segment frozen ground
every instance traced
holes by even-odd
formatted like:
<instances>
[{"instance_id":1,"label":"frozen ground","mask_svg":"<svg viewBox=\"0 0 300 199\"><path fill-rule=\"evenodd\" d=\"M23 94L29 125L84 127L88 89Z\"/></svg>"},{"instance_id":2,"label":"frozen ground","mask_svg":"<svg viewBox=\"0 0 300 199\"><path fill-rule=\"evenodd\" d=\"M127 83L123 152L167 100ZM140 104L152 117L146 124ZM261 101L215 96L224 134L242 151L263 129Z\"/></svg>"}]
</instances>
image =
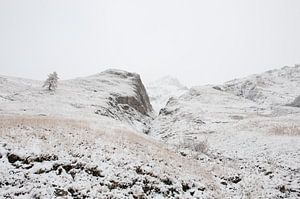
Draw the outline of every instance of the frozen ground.
<instances>
[{"instance_id":1,"label":"frozen ground","mask_svg":"<svg viewBox=\"0 0 300 199\"><path fill-rule=\"evenodd\" d=\"M48 92L41 88L42 82L8 77L1 77L0 86L0 177L0 198L113 198L171 198L175 197L186 198L214 198L220 195L220 189L206 169L196 162L175 153L164 144L153 139L143 133L149 131L150 122L154 116L147 94L141 81L137 74L114 70L110 70L93 76L60 82L58 90L54 92Z\"/></svg>"},{"instance_id":2,"label":"frozen ground","mask_svg":"<svg viewBox=\"0 0 300 199\"><path fill-rule=\"evenodd\" d=\"M205 168L187 158L181 157L161 144L140 133L135 132L131 129L114 125L109 127L100 122L92 122L58 118L23 116L18 117L2 116L0 128L1 141L0 142L1 163L0 172L1 176L0 183L0 198L53 198L57 197L72 198L161 198L178 196L182 198L203 197L217 197L220 192Z\"/></svg>"},{"instance_id":3,"label":"frozen ground","mask_svg":"<svg viewBox=\"0 0 300 199\"><path fill-rule=\"evenodd\" d=\"M210 86L193 88L187 93L176 99L170 99L166 107L162 109L159 116L154 120L150 135L155 137L160 140L164 140L169 145L173 146L175 150L184 155L190 156L210 170L211 174L217 179L219 179L221 187L228 198L296 198L300 196L300 109L285 106L273 107L269 107L257 105L252 101L221 91L215 89Z\"/></svg>"},{"instance_id":4,"label":"frozen ground","mask_svg":"<svg viewBox=\"0 0 300 199\"><path fill-rule=\"evenodd\" d=\"M201 86L188 89L172 78L167 78L147 86L157 114L153 111L146 91L138 75L124 71L110 70L88 77L60 82L57 92L48 92L41 88L43 82L16 78L0 76L0 198L224 198L300 198L300 108L290 106L300 93L300 67L284 67L284 68L236 80L217 86Z\"/></svg>"}]
</instances>

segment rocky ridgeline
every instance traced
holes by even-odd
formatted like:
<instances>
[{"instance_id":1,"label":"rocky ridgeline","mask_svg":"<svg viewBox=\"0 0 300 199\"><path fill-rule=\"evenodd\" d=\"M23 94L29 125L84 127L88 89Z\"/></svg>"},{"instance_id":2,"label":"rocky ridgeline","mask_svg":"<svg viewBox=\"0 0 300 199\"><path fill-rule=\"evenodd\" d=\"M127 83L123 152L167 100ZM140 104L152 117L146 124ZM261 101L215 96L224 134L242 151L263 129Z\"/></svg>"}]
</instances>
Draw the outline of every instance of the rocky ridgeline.
<instances>
[{"instance_id":1,"label":"rocky ridgeline","mask_svg":"<svg viewBox=\"0 0 300 199\"><path fill-rule=\"evenodd\" d=\"M261 104L285 105L291 103L300 93L300 65L295 65L297 66L291 67L286 66L280 69L271 70L261 74L253 75L243 78L234 80L227 82L223 85L215 87L215 88L229 92L230 92L238 96L241 96Z\"/></svg>"}]
</instances>

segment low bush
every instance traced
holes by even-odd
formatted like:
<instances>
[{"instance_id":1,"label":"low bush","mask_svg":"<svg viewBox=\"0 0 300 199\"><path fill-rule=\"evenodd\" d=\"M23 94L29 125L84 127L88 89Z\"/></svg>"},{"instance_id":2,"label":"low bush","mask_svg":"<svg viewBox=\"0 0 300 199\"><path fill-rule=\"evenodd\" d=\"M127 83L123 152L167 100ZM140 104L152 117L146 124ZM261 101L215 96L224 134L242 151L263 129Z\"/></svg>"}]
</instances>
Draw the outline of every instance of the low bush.
<instances>
[{"instance_id":1,"label":"low bush","mask_svg":"<svg viewBox=\"0 0 300 199\"><path fill-rule=\"evenodd\" d=\"M206 154L208 152L209 146L207 139L202 140L192 139L183 139L185 140L181 143L180 144L180 148L184 148L189 149L193 151Z\"/></svg>"}]
</instances>

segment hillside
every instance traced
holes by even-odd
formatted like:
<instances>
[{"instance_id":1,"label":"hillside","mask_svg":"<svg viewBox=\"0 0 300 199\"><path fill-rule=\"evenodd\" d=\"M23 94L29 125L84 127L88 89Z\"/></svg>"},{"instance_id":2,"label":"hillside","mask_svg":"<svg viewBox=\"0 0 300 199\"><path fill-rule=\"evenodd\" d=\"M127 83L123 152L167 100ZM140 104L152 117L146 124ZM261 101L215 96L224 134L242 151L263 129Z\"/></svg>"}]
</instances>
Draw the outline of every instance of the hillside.
<instances>
[{"instance_id":1,"label":"hillside","mask_svg":"<svg viewBox=\"0 0 300 199\"><path fill-rule=\"evenodd\" d=\"M113 123L109 125L97 122L74 120L62 118L30 116L1 116L0 125L0 176L0 198L53 198L57 197L78 198L118 198L173 197L177 196L188 198L192 196L201 198L218 197L219 191L206 169L188 159L181 157L168 149L163 145L141 134L124 127L119 127Z\"/></svg>"},{"instance_id":2,"label":"hillside","mask_svg":"<svg viewBox=\"0 0 300 199\"><path fill-rule=\"evenodd\" d=\"M241 86L250 79L257 83L257 79L253 80L254 75L240 80L235 80L222 86L201 86L192 88L185 94L177 98L171 98L153 122L150 134L158 139L162 140L183 155L190 155L207 168L210 168L212 174L221 180L221 186L230 198L295 198L300 197L300 174L299 169L300 161L300 109L296 107L286 106L287 102L293 101L295 96L299 95L299 88L298 67L285 68L257 76L261 82L265 82L264 86L259 85L252 89L260 95L251 95L246 92L248 87ZM242 89L243 95L237 94ZM267 74L273 74L272 78ZM296 72L288 75L292 71Z\"/></svg>"},{"instance_id":3,"label":"hillside","mask_svg":"<svg viewBox=\"0 0 300 199\"><path fill-rule=\"evenodd\" d=\"M233 93L233 94L244 97L248 99L252 100L261 104L267 104L282 105L290 103L299 95L300 91L300 65L295 65L297 66L291 67L286 66L280 69L271 70L261 74L252 75L247 77L230 81L221 86L222 90Z\"/></svg>"},{"instance_id":4,"label":"hillside","mask_svg":"<svg viewBox=\"0 0 300 199\"><path fill-rule=\"evenodd\" d=\"M59 87L55 92L42 89L43 82L13 77L0 76L0 176L0 198L145 198L292 198L300 198L300 108L298 107L300 91L299 65L270 71L265 73L234 80L221 85L210 85L187 88L174 78L166 77L145 86L138 74L119 70L108 70L91 76L59 81Z\"/></svg>"},{"instance_id":5,"label":"hillside","mask_svg":"<svg viewBox=\"0 0 300 199\"><path fill-rule=\"evenodd\" d=\"M42 88L43 83L39 81L28 80L24 79L7 77L0 77L0 84L1 114L11 114L51 116L59 116L78 119L89 119L100 120L108 117L113 119L122 123L130 124L134 128L140 130L147 131L149 127L147 124L153 118L152 107L143 84L138 74L117 70L108 70L98 74L87 77L70 80L60 81L59 88L56 92L50 92Z\"/></svg>"},{"instance_id":6,"label":"hillside","mask_svg":"<svg viewBox=\"0 0 300 199\"><path fill-rule=\"evenodd\" d=\"M218 186L213 178L205 168L189 159L179 155L160 142L145 135L148 131L153 117L152 107L140 78L138 74L115 70L109 70L92 76L59 82L59 87L54 93L41 88L43 82L11 77L1 77L0 86L0 176L0 198L53 198L57 197L70 198L139 198L188 197L206 198L217 197L221 194Z\"/></svg>"}]
</instances>

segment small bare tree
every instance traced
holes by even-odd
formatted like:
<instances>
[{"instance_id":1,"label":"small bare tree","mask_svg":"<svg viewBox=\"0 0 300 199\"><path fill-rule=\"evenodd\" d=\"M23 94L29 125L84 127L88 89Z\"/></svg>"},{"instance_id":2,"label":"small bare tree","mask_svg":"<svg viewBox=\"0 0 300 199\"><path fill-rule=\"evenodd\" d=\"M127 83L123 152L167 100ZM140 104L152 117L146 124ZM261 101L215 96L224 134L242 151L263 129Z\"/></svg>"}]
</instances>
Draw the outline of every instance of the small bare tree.
<instances>
[{"instance_id":1,"label":"small bare tree","mask_svg":"<svg viewBox=\"0 0 300 199\"><path fill-rule=\"evenodd\" d=\"M58 82L58 78L59 80L57 73L55 72L51 73L48 76L48 77L44 83L43 87L46 87L49 91L53 91L56 90Z\"/></svg>"}]
</instances>

